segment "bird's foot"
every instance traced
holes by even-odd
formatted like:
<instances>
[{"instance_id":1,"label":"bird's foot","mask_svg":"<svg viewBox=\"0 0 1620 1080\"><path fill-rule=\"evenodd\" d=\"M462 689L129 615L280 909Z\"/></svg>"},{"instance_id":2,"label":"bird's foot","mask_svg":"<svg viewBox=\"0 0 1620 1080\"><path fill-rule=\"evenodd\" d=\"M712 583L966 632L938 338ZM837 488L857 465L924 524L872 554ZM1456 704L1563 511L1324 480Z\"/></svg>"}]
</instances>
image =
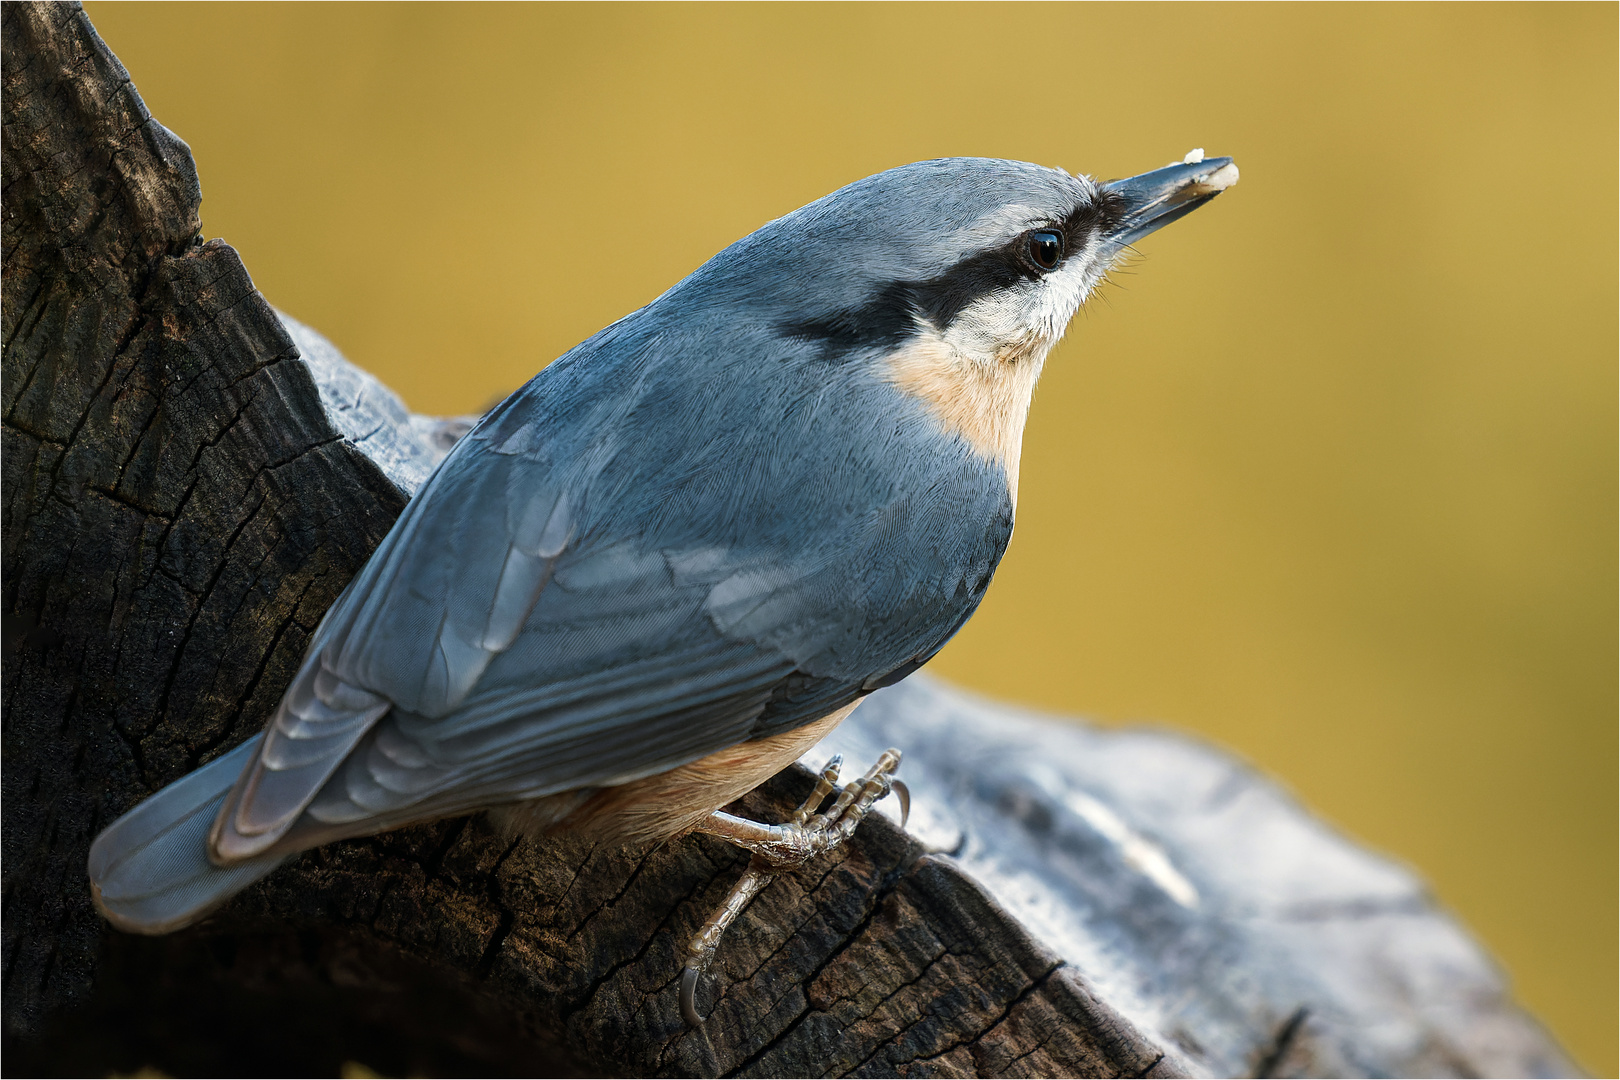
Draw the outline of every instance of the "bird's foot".
<instances>
[{"instance_id":1,"label":"bird's foot","mask_svg":"<svg viewBox=\"0 0 1620 1080\"><path fill-rule=\"evenodd\" d=\"M695 996L700 975L714 955L725 931L754 897L779 874L798 866L846 841L875 802L895 790L902 802L902 828L909 813L909 790L892 776L901 761L900 751L889 748L860 780L846 784L826 812L817 812L837 785L842 756L833 756L819 777L815 787L787 823L772 826L753 822L716 810L696 831L716 836L753 853L749 866L715 914L701 928L687 947L687 962L681 978L680 1000L683 1017L694 1028L703 1022L696 1009Z\"/></svg>"}]
</instances>

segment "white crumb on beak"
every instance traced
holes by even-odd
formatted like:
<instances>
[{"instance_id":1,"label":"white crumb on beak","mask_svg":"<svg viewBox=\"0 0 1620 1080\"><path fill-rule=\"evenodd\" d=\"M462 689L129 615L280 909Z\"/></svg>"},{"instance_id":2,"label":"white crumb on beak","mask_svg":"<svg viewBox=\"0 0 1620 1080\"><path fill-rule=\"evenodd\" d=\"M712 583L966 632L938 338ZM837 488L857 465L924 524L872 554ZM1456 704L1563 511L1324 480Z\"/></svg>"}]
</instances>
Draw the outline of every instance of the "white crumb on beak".
<instances>
[{"instance_id":1,"label":"white crumb on beak","mask_svg":"<svg viewBox=\"0 0 1620 1080\"><path fill-rule=\"evenodd\" d=\"M1187 153L1182 160L1182 164L1194 164L1201 163L1205 157L1204 148L1195 148Z\"/></svg>"},{"instance_id":2,"label":"white crumb on beak","mask_svg":"<svg viewBox=\"0 0 1620 1080\"><path fill-rule=\"evenodd\" d=\"M1199 194L1216 193L1225 190L1235 184L1239 178L1239 172L1235 162L1229 162L1202 179L1189 188Z\"/></svg>"}]
</instances>

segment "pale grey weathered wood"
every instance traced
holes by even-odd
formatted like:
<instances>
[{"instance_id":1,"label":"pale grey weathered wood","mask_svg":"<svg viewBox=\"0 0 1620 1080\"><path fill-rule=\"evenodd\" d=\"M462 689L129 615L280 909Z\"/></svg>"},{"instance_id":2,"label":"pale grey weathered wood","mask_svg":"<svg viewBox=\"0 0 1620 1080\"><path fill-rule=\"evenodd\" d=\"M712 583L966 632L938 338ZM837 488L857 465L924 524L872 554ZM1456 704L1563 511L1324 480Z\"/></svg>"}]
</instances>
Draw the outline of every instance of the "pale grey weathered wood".
<instances>
[{"instance_id":1,"label":"pale grey weathered wood","mask_svg":"<svg viewBox=\"0 0 1620 1080\"><path fill-rule=\"evenodd\" d=\"M914 679L873 697L807 761L838 750L858 760L883 744L907 747L905 772L915 795L913 832L929 847L946 849L1046 945L1065 958L1148 1037L1179 1052L1186 1067L1213 1075L1559 1076L1576 1074L1556 1044L1513 1001L1502 973L1409 869L1355 845L1241 761L1195 738L1155 728L1102 729L978 699L933 680Z\"/></svg>"}]
</instances>

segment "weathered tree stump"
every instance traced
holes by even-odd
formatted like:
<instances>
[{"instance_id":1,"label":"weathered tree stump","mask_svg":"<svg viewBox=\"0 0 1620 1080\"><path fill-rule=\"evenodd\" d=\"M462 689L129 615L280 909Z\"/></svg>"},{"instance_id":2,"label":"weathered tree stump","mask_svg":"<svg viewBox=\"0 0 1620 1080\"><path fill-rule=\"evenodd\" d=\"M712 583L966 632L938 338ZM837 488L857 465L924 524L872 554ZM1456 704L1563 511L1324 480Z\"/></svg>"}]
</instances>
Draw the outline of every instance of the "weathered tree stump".
<instances>
[{"instance_id":1,"label":"weathered tree stump","mask_svg":"<svg viewBox=\"0 0 1620 1080\"><path fill-rule=\"evenodd\" d=\"M292 674L311 631L465 423L417 417L317 335L268 307L230 246L199 236L199 185L188 148L156 122L77 4L5 3L3 11L4 146L3 185L4 1016L8 1071L89 1075L154 1066L171 1073L333 1074L345 1058L394 1074L1097 1075L1563 1072L1568 1062L1511 1003L1488 962L1406 874L1334 837L1254 774L1214 751L1161 735L1108 735L1009 714L920 680L878 694L836 735L857 754L890 735L905 749L919 814L911 835L875 816L846 847L768 888L729 933L702 994L708 1025L688 1031L675 1004L680 947L744 867L742 854L703 837L643 853L505 839L480 818L463 818L315 850L274 874L197 928L157 940L114 934L93 913L83 867L90 838L144 796L259 731ZM751 814L784 815L810 781L796 768L743 801ZM1428 949L1378 950L1393 932Z\"/></svg>"}]
</instances>

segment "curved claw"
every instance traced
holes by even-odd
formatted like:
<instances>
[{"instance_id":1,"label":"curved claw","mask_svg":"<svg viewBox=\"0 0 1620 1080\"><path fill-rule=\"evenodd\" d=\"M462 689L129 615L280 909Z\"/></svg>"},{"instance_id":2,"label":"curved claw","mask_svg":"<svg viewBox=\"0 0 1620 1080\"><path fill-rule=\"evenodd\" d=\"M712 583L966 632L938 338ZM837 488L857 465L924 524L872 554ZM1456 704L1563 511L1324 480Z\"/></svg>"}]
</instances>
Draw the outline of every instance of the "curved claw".
<instances>
[{"instance_id":1,"label":"curved claw","mask_svg":"<svg viewBox=\"0 0 1620 1080\"><path fill-rule=\"evenodd\" d=\"M681 1012L686 1023L692 1028L701 1027L705 1019L699 1016L696 1008L695 997L701 970L694 966L689 966L684 969L681 979L679 998Z\"/></svg>"},{"instance_id":2,"label":"curved claw","mask_svg":"<svg viewBox=\"0 0 1620 1080\"><path fill-rule=\"evenodd\" d=\"M900 828L904 829L909 818L911 806L911 798L909 789L903 781L891 778L890 783L891 788L898 798L900 803L901 811Z\"/></svg>"}]
</instances>

